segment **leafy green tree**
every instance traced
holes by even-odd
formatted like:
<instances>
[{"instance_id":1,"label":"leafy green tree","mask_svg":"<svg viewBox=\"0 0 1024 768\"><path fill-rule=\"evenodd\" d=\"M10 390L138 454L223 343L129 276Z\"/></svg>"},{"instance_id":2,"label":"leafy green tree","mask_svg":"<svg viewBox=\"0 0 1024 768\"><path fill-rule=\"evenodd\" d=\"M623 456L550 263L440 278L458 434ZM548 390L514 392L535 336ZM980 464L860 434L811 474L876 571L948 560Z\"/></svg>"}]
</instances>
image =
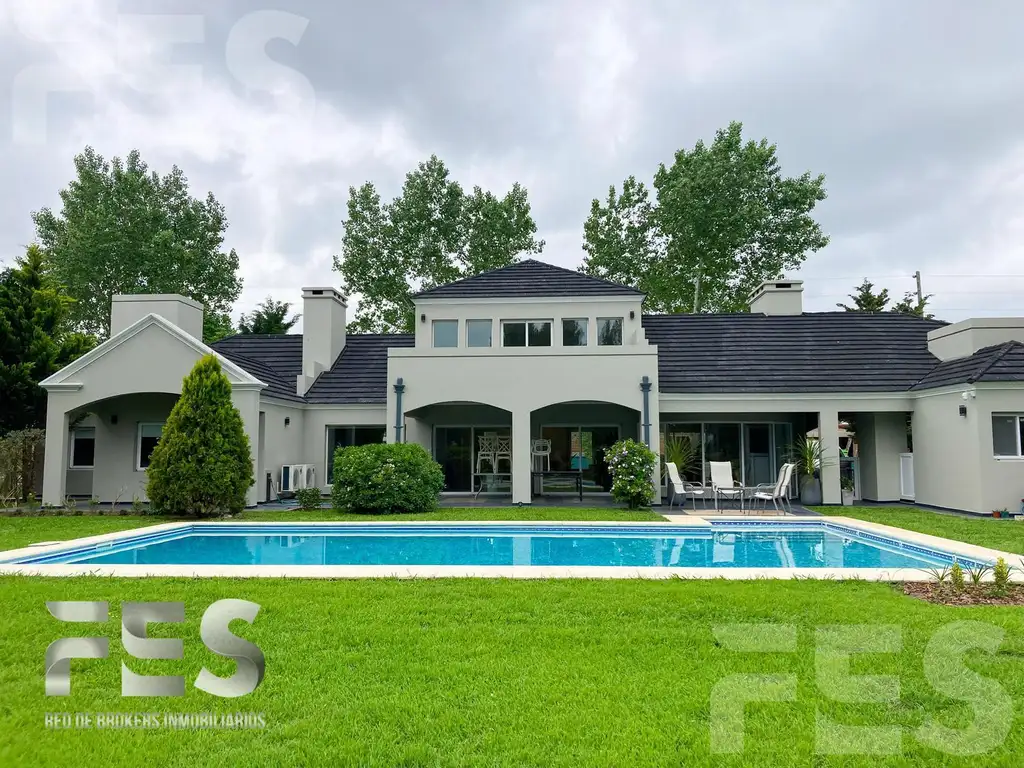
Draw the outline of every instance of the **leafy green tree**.
<instances>
[{"instance_id":1,"label":"leafy green tree","mask_svg":"<svg viewBox=\"0 0 1024 768\"><path fill-rule=\"evenodd\" d=\"M928 319L933 319L934 315L926 312L927 305L934 294L929 294L922 296L920 301L915 293L911 292L906 292L901 300L894 305L891 312L910 315L921 317Z\"/></svg>"},{"instance_id":2,"label":"leafy green tree","mask_svg":"<svg viewBox=\"0 0 1024 768\"><path fill-rule=\"evenodd\" d=\"M152 452L147 473L147 494L154 510L161 513L205 517L226 513L238 513L245 507L247 489L254 483L250 445L241 416L231 399L231 386L215 356L208 355L201 358L183 381L182 391L165 424L160 440Z\"/></svg>"},{"instance_id":3,"label":"leafy green tree","mask_svg":"<svg viewBox=\"0 0 1024 768\"><path fill-rule=\"evenodd\" d=\"M876 293L874 289L874 284L865 278L863 282L858 286L855 293L849 295L853 306L838 302L837 307L852 312L890 312L921 317L928 319L934 318L933 314L926 313L927 306L933 295L929 294L924 296L919 300L915 292L906 292L902 299L889 308L890 297L887 289L882 289Z\"/></svg>"},{"instance_id":4,"label":"leafy green tree","mask_svg":"<svg viewBox=\"0 0 1024 768\"><path fill-rule=\"evenodd\" d=\"M341 254L334 259L335 268L342 274L345 292L360 295L357 312L348 329L353 332L411 332L414 328L413 293L514 263L523 254L540 253L545 242L534 238L537 227L531 215L526 189L516 183L502 199L475 186L470 194L449 177L449 170L439 158L432 156L407 175L401 193L389 203L383 203L372 182L350 188Z\"/></svg>"},{"instance_id":5,"label":"leafy green tree","mask_svg":"<svg viewBox=\"0 0 1024 768\"><path fill-rule=\"evenodd\" d=\"M46 394L37 384L95 346L95 339L89 335L73 332L70 320L73 303L48 273L45 256L37 245L29 245L24 256L16 259L16 265L0 272L0 397L0 435L15 430L45 426Z\"/></svg>"},{"instance_id":6,"label":"leafy green tree","mask_svg":"<svg viewBox=\"0 0 1024 768\"><path fill-rule=\"evenodd\" d=\"M236 333L230 315L225 312L219 312L205 311L203 317L203 341L209 344Z\"/></svg>"},{"instance_id":7,"label":"leafy green tree","mask_svg":"<svg viewBox=\"0 0 1024 768\"><path fill-rule=\"evenodd\" d=\"M242 315L239 322L239 334L286 334L297 323L301 316L297 314L288 319L288 314L292 305L287 302L277 302L270 296L251 313Z\"/></svg>"},{"instance_id":8,"label":"leafy green tree","mask_svg":"<svg viewBox=\"0 0 1024 768\"><path fill-rule=\"evenodd\" d=\"M227 313L241 292L241 281L237 274L239 259L234 250L222 251L227 222L223 206L209 193L204 201L192 197L185 176L176 165L164 177L151 171L135 149L123 161L116 157L109 163L90 146L74 158L76 176L60 194L62 207L58 213L45 208L33 214L38 239L51 261L53 274L75 300L71 310L73 323L80 330L108 337L111 296L128 293L179 293L201 302L209 313Z\"/></svg>"},{"instance_id":9,"label":"leafy green tree","mask_svg":"<svg viewBox=\"0 0 1024 768\"><path fill-rule=\"evenodd\" d=\"M764 140L742 142L742 123L734 122L718 132L710 146L699 140L692 150L678 150L670 167L662 164L653 177L657 201L652 203L645 185L630 176L618 194L612 186L605 204L594 199L584 231L585 258L580 271L633 286L647 293L647 307L658 312L710 311L723 312L747 310L750 293L766 280L776 279L805 262L807 254L826 246L828 238L810 215L815 205L826 197L823 175L783 177L774 145Z\"/></svg>"},{"instance_id":10,"label":"leafy green tree","mask_svg":"<svg viewBox=\"0 0 1024 768\"><path fill-rule=\"evenodd\" d=\"M886 312L889 302L889 293L887 289L882 289L876 293L874 289L874 284L866 278L857 288L855 293L848 295L854 305L839 303L835 306L850 312Z\"/></svg>"}]
</instances>

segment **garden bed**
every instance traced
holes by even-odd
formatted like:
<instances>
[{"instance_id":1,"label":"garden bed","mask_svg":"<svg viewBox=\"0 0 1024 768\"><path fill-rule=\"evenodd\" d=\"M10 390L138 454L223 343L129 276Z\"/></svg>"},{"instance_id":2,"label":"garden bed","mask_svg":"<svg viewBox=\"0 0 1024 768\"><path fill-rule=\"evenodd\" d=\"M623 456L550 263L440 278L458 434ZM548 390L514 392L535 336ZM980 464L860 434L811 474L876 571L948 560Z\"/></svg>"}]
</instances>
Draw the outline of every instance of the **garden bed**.
<instances>
[{"instance_id":1,"label":"garden bed","mask_svg":"<svg viewBox=\"0 0 1024 768\"><path fill-rule=\"evenodd\" d=\"M1024 585L1009 585L1003 593L996 593L990 584L976 585L965 585L962 590L956 590L948 584L939 584L931 582L904 582L902 586L904 594L933 603L951 606L1024 606Z\"/></svg>"}]
</instances>

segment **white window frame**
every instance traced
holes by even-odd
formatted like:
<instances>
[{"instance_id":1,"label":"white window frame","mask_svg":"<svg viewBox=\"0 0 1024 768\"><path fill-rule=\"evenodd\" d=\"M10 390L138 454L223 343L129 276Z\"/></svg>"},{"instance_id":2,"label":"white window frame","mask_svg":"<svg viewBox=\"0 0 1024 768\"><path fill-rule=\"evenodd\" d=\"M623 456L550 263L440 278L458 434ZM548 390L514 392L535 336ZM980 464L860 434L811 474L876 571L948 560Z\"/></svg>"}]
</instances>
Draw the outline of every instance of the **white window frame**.
<instances>
[{"instance_id":1,"label":"white window frame","mask_svg":"<svg viewBox=\"0 0 1024 768\"><path fill-rule=\"evenodd\" d=\"M608 346L612 347L624 345L625 325L623 317L619 316L596 317L596 344L599 346ZM612 322L617 320L619 322L620 336L618 344L603 344L601 340L602 339L601 330L601 323L605 321Z\"/></svg>"},{"instance_id":2,"label":"white window frame","mask_svg":"<svg viewBox=\"0 0 1024 768\"><path fill-rule=\"evenodd\" d=\"M75 470L91 470L95 468L95 436L96 432L95 427L76 427L71 430L71 440L70 449L68 453L68 468ZM74 444L78 437L78 432L91 432L94 445L94 453L93 464L87 465L76 465L74 462Z\"/></svg>"},{"instance_id":3,"label":"white window frame","mask_svg":"<svg viewBox=\"0 0 1024 768\"><path fill-rule=\"evenodd\" d=\"M431 347L442 349L454 349L459 347L459 321L455 318L438 318L431 321ZM451 324L455 324L455 341L454 345L439 346L436 342L436 329L439 323Z\"/></svg>"},{"instance_id":4,"label":"white window frame","mask_svg":"<svg viewBox=\"0 0 1024 768\"><path fill-rule=\"evenodd\" d=\"M554 346L554 323L553 319L547 318L536 318L532 319L512 319L500 321L500 340L502 348L517 349L532 348L550 348ZM524 324L525 328L525 345L521 347L517 346L510 346L506 347L504 337L504 327L511 324ZM529 341L529 323L547 323L549 326L549 345L531 345Z\"/></svg>"},{"instance_id":5,"label":"white window frame","mask_svg":"<svg viewBox=\"0 0 1024 768\"><path fill-rule=\"evenodd\" d=\"M580 348L589 346L590 339L589 326L589 318L573 317L566 317L561 319L561 346L568 348ZM584 343L580 345L568 346L564 344L565 334L565 329L564 327L566 322L571 322L582 323L584 330Z\"/></svg>"},{"instance_id":6,"label":"white window frame","mask_svg":"<svg viewBox=\"0 0 1024 768\"><path fill-rule=\"evenodd\" d=\"M996 460L1018 460L1024 458L1024 446L1021 432L1022 422L1024 422L1024 414L1008 413L992 413L991 419L1002 418L1010 418L1014 419L1015 425L1014 433L1016 441L1017 454L999 454L995 452L995 448L994 429L993 432L993 455Z\"/></svg>"},{"instance_id":7,"label":"white window frame","mask_svg":"<svg viewBox=\"0 0 1024 768\"><path fill-rule=\"evenodd\" d=\"M465 342L467 348L478 348L480 349L493 348L494 344L493 331L493 326L494 322L492 318L472 318L466 320ZM487 346L481 345L474 345L470 343L470 325L474 323L487 323L490 334L490 342Z\"/></svg>"},{"instance_id":8,"label":"white window frame","mask_svg":"<svg viewBox=\"0 0 1024 768\"><path fill-rule=\"evenodd\" d=\"M137 426L135 453L135 470L139 472L145 472L148 468L141 465L142 436L143 427L152 426L160 427L161 432L165 425L165 422L139 422Z\"/></svg>"}]
</instances>

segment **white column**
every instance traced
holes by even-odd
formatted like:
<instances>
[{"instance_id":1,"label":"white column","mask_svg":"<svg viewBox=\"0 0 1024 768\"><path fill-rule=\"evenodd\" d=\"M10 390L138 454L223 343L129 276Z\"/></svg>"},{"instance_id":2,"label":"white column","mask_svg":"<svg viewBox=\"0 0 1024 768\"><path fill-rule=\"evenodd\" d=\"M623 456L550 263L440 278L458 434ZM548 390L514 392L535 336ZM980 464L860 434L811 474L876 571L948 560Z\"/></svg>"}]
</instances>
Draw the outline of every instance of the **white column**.
<instances>
[{"instance_id":1,"label":"white column","mask_svg":"<svg viewBox=\"0 0 1024 768\"><path fill-rule=\"evenodd\" d=\"M43 505L62 506L65 498L65 488L68 459L69 429L70 425L68 413L63 410L59 398L49 394L48 399L44 456Z\"/></svg>"},{"instance_id":2,"label":"white column","mask_svg":"<svg viewBox=\"0 0 1024 768\"><path fill-rule=\"evenodd\" d=\"M823 466L820 472L820 478L823 504L841 504L840 470L839 463L839 444L838 411L833 410L819 412L819 433L823 454Z\"/></svg>"},{"instance_id":3,"label":"white column","mask_svg":"<svg viewBox=\"0 0 1024 768\"><path fill-rule=\"evenodd\" d=\"M652 388L650 395L650 410L649 414L650 424L650 440L648 447L659 457L661 449L660 440L661 429L660 424L660 414L658 404L657 388ZM655 469L652 475L652 480L655 490L654 505L662 505L661 487L661 470L659 458L655 465Z\"/></svg>"},{"instance_id":4,"label":"white column","mask_svg":"<svg viewBox=\"0 0 1024 768\"><path fill-rule=\"evenodd\" d=\"M513 503L519 503L530 504L532 499L531 486L531 412L527 409L513 411L512 418L512 499Z\"/></svg>"},{"instance_id":5,"label":"white column","mask_svg":"<svg viewBox=\"0 0 1024 768\"><path fill-rule=\"evenodd\" d=\"M232 394L233 403L240 413L243 421L243 426L249 440L255 483L248 488L246 496L246 505L252 507L257 505L259 493L258 487L261 482L265 482L265 478L258 477L260 464L259 455L259 391L233 389Z\"/></svg>"}]
</instances>

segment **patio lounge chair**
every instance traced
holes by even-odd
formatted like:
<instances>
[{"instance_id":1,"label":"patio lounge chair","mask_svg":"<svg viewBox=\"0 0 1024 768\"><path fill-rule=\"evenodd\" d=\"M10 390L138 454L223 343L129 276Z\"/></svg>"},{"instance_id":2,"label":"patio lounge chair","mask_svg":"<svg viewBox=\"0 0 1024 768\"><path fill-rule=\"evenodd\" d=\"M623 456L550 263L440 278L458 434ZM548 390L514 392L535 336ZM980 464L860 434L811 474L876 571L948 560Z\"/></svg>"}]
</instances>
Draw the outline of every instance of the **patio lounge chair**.
<instances>
[{"instance_id":1,"label":"patio lounge chair","mask_svg":"<svg viewBox=\"0 0 1024 768\"><path fill-rule=\"evenodd\" d=\"M786 504L788 497L790 483L795 465L791 463L785 463L780 468L779 476L775 485L767 484L759 485L753 495L753 499L762 501L765 508L770 500L778 512L782 503L781 511L786 512ZM788 512L792 513L791 503Z\"/></svg>"},{"instance_id":2,"label":"patio lounge chair","mask_svg":"<svg viewBox=\"0 0 1024 768\"><path fill-rule=\"evenodd\" d=\"M733 498L742 500L743 488L739 487L733 478L731 462L719 462L709 461L712 480L712 489L714 494L716 510L718 507L718 498Z\"/></svg>"},{"instance_id":3,"label":"patio lounge chair","mask_svg":"<svg viewBox=\"0 0 1024 768\"><path fill-rule=\"evenodd\" d=\"M670 509L676 496L682 497L685 505L685 499L687 494L691 495L695 510L697 497L703 498L702 499L706 508L706 490L703 485L694 483L689 483L682 480L679 474L676 464L672 462L666 462L666 470L668 475L668 479L670 494Z\"/></svg>"}]
</instances>

